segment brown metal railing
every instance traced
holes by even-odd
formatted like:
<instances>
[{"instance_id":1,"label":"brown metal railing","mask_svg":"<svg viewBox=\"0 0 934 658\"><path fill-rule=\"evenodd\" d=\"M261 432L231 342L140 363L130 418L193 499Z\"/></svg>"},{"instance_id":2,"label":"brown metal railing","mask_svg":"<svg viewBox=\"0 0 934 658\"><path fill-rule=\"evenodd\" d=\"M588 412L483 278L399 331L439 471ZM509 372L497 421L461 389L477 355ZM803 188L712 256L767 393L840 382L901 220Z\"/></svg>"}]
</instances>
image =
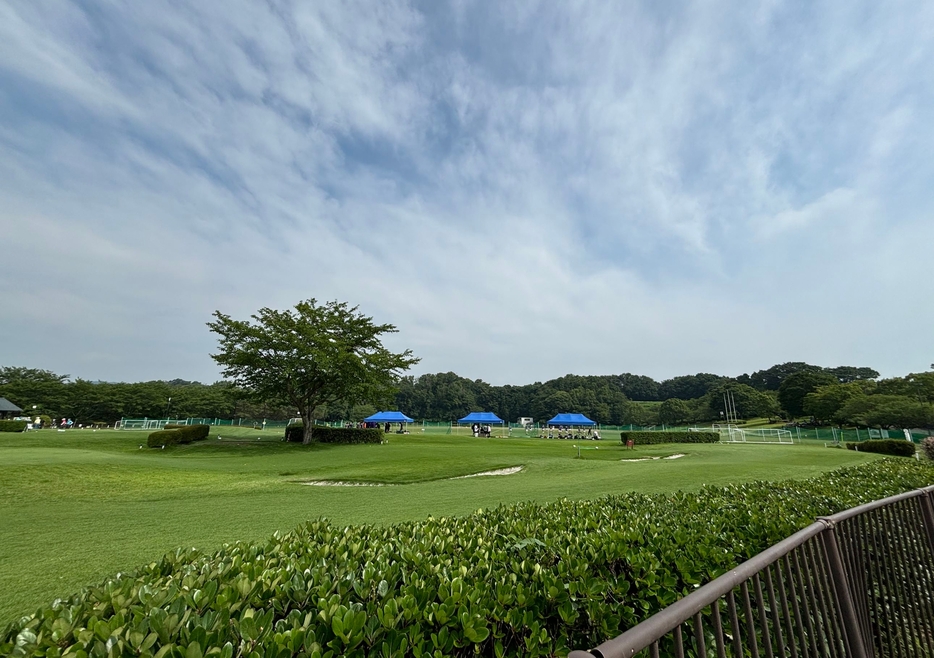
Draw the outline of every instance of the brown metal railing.
<instances>
[{"instance_id":1,"label":"brown metal railing","mask_svg":"<svg viewBox=\"0 0 934 658\"><path fill-rule=\"evenodd\" d=\"M825 517L769 548L619 636L589 651L573 651L568 658L628 658L637 655L708 658L804 658L831 657L876 658L934 658L934 485L881 500Z\"/></svg>"}]
</instances>

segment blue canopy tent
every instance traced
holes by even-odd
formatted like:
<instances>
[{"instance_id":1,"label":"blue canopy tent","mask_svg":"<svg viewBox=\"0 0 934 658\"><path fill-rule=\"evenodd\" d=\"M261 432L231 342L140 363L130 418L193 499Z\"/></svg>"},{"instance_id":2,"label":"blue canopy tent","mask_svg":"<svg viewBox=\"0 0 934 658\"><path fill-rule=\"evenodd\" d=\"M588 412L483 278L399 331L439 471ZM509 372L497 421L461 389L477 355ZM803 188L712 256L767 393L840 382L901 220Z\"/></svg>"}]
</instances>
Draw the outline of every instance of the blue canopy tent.
<instances>
[{"instance_id":1,"label":"blue canopy tent","mask_svg":"<svg viewBox=\"0 0 934 658\"><path fill-rule=\"evenodd\" d=\"M411 423L415 421L413 419L398 411L381 411L364 419L364 422L373 422L382 423L387 422L394 423L398 422Z\"/></svg>"},{"instance_id":2,"label":"blue canopy tent","mask_svg":"<svg viewBox=\"0 0 934 658\"><path fill-rule=\"evenodd\" d=\"M503 424L504 421L491 412L471 412L466 416L458 420L458 423L474 423L474 422L482 424Z\"/></svg>"},{"instance_id":3,"label":"blue canopy tent","mask_svg":"<svg viewBox=\"0 0 934 658\"><path fill-rule=\"evenodd\" d=\"M548 421L548 425L581 426L595 426L596 423L580 413L562 413L557 415Z\"/></svg>"}]
</instances>

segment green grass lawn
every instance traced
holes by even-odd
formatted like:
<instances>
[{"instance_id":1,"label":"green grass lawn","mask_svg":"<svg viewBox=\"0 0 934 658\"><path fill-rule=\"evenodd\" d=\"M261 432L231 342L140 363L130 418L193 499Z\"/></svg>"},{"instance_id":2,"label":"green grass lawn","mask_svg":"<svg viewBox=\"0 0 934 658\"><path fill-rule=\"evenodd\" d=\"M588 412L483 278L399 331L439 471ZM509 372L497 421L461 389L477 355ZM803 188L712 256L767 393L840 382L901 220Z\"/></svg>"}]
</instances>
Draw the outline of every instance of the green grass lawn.
<instances>
[{"instance_id":1,"label":"green grass lawn","mask_svg":"<svg viewBox=\"0 0 934 658\"><path fill-rule=\"evenodd\" d=\"M306 446L280 443L281 430L262 431L219 427L206 442L163 450L143 449L147 432L54 430L0 436L0 624L112 573L144 564L181 545L211 550L228 541L261 539L276 530L287 530L308 519L326 517L339 524L388 523L434 516L458 515L503 503L594 497L626 491L666 492L748 480L805 478L830 469L875 459L872 455L811 445L780 446L671 444L628 451L609 439L578 455L573 442L535 439L480 439L417 433L409 436L390 435L388 445ZM314 479L384 483L382 487L324 487L299 484ZM456 476L521 465L522 472L509 476L448 479ZM621 462L642 456L666 456L685 452L683 459Z\"/></svg>"}]
</instances>

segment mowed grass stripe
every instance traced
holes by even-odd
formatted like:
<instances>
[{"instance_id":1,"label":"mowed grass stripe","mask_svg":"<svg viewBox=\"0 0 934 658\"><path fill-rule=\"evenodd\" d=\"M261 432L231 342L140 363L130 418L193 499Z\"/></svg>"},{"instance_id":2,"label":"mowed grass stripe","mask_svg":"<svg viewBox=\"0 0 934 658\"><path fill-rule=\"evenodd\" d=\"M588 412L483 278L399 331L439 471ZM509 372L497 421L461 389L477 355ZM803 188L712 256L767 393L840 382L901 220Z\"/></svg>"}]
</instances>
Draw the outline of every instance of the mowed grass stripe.
<instances>
[{"instance_id":1,"label":"mowed grass stripe","mask_svg":"<svg viewBox=\"0 0 934 658\"><path fill-rule=\"evenodd\" d=\"M221 428L219 434L240 443L218 441L216 432L207 442L164 450L138 449L145 432L41 432L0 437L0 623L117 571L130 569L183 545L212 550L227 541L262 539L276 530L287 530L306 520L324 516L340 524L391 523L433 516L460 515L503 503L591 498L627 491L658 493L695 489L703 485L769 479L806 478L837 467L875 459L872 455L812 446L661 445L628 452L609 439L577 460L573 442L530 439L479 439L426 434L390 435L388 445L303 447L278 442L279 433ZM405 486L381 487L307 487L298 482L314 479L380 482ZM457 476L517 465L525 466L519 474L451 480ZM664 456L686 452L684 459L624 463L619 460L649 455Z\"/></svg>"}]
</instances>

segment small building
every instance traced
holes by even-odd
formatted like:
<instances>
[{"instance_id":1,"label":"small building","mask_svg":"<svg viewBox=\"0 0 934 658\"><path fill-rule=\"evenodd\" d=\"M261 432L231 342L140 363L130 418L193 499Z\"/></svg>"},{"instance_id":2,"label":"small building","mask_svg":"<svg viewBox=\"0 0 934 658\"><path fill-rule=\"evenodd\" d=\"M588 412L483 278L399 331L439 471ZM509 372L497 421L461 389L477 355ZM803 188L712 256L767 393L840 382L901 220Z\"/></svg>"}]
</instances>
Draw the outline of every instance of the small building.
<instances>
[{"instance_id":1,"label":"small building","mask_svg":"<svg viewBox=\"0 0 934 658\"><path fill-rule=\"evenodd\" d=\"M0 397L0 419L10 418L21 415L24 409L22 409L5 398Z\"/></svg>"}]
</instances>

